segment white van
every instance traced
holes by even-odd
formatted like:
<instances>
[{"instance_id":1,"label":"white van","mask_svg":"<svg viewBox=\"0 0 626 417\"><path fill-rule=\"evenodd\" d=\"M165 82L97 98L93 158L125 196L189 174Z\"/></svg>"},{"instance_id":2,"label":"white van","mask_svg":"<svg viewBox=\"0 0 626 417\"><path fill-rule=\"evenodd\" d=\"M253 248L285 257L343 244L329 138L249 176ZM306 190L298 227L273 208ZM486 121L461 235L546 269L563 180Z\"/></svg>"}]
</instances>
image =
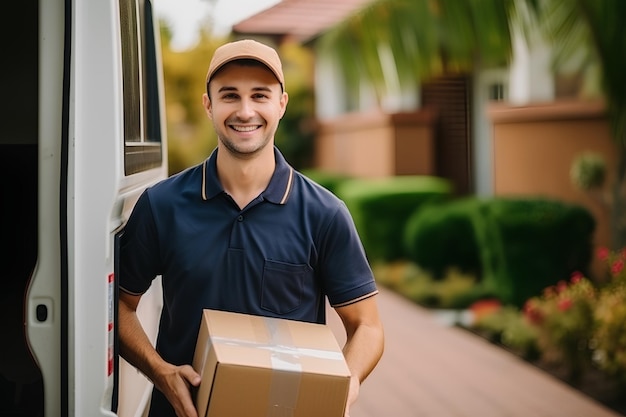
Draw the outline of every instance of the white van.
<instances>
[{"instance_id":1,"label":"white van","mask_svg":"<svg viewBox=\"0 0 626 417\"><path fill-rule=\"evenodd\" d=\"M118 239L136 199L146 187L168 176L159 34L151 0L23 0L6 2L3 7L1 88L2 100L0 135L2 262L0 301L2 340L0 344L0 416L141 416L152 388L146 379L118 357L116 332L117 292L116 276ZM140 317L155 338L161 300L157 284L140 307Z\"/></svg>"}]
</instances>

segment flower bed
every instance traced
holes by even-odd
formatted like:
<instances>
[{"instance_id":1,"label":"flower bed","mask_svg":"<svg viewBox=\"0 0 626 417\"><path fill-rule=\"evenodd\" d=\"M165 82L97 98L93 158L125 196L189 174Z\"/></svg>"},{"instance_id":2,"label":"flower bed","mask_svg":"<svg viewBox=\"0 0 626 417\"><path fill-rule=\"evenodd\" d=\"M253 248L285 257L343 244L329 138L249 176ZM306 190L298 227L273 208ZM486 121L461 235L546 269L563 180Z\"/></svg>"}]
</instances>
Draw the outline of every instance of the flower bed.
<instances>
[{"instance_id":1,"label":"flower bed","mask_svg":"<svg viewBox=\"0 0 626 417\"><path fill-rule=\"evenodd\" d=\"M494 311L474 323L470 330L489 337L575 387L620 412L626 414L626 401L621 394L626 386L626 268L626 250L612 251L601 247L596 254L606 265L606 278L593 280L578 273L572 274L571 279L546 288L541 295L529 299L521 310L512 313L510 308L503 308ZM534 352L535 357L527 353Z\"/></svg>"}]
</instances>

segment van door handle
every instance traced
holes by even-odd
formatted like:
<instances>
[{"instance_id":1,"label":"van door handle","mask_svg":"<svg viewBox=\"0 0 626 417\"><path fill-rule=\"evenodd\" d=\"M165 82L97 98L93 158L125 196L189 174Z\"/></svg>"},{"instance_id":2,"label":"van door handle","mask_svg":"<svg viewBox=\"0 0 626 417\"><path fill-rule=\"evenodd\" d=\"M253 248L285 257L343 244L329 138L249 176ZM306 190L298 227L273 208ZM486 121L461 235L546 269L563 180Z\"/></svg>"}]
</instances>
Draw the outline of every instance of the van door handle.
<instances>
[{"instance_id":1,"label":"van door handle","mask_svg":"<svg viewBox=\"0 0 626 417\"><path fill-rule=\"evenodd\" d=\"M36 307L36 317L37 321L41 322L45 322L47 320L48 316L48 309L46 305L42 304L38 304Z\"/></svg>"}]
</instances>

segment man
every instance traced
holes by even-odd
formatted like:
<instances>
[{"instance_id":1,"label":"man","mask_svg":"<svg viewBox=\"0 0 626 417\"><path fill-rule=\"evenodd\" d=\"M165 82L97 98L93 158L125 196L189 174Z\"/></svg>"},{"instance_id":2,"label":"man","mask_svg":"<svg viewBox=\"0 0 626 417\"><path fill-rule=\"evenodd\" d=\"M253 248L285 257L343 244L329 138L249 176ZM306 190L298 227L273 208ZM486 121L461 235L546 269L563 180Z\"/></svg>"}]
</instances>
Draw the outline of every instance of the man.
<instances>
[{"instance_id":1,"label":"man","mask_svg":"<svg viewBox=\"0 0 626 417\"><path fill-rule=\"evenodd\" d=\"M121 354L155 383L149 416L197 416L189 389L200 384L200 376L190 367L203 308L207 308L320 323L325 323L325 297L343 320L347 336L344 354L352 375L347 409L357 398L360 384L375 367L383 351L383 333L376 302L377 289L352 220L344 204L333 195L292 169L274 145L274 135L288 103L280 58L274 49L251 39L226 44L217 49L211 61L207 76L207 93L203 95L203 104L218 136L217 148L205 162L159 183L142 194L126 226L121 243L119 329ZM158 274L162 276L164 303L156 349L152 347L136 316L136 308L141 297Z\"/></svg>"}]
</instances>

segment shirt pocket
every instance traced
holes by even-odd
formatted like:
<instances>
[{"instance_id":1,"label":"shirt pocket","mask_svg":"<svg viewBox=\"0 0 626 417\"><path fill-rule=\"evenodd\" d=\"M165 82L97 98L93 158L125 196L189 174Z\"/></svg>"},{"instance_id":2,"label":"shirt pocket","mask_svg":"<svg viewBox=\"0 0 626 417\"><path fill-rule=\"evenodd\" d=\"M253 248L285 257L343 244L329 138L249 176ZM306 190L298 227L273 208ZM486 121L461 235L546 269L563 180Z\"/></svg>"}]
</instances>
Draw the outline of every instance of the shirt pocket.
<instances>
[{"instance_id":1,"label":"shirt pocket","mask_svg":"<svg viewBox=\"0 0 626 417\"><path fill-rule=\"evenodd\" d=\"M289 313L299 308L303 301L304 285L312 279L313 272L312 268L305 264L294 264L270 260L265 260L263 274L261 298L261 308L268 311L281 315Z\"/></svg>"}]
</instances>

